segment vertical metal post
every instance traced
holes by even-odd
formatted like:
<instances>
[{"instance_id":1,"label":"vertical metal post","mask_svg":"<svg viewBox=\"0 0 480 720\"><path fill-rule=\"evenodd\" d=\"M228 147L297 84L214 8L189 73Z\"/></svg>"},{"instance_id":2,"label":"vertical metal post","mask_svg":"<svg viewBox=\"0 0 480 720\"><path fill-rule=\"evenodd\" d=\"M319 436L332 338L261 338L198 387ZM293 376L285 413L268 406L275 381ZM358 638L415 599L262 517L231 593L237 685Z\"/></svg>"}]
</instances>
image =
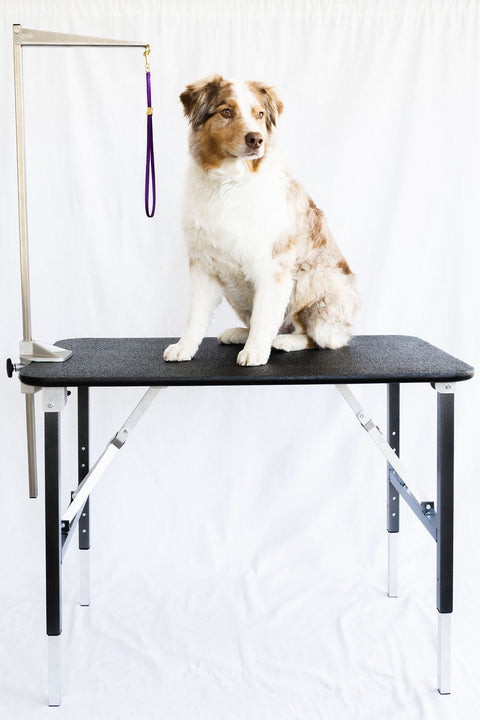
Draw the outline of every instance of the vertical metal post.
<instances>
[{"instance_id":1,"label":"vertical metal post","mask_svg":"<svg viewBox=\"0 0 480 720\"><path fill-rule=\"evenodd\" d=\"M19 231L22 305L23 341L32 341L31 332L30 299L29 268L27 224L26 190L23 112L22 67L22 45L14 42L14 77L15 99L16 139L17 167L18 194ZM21 32L21 25L14 25L13 29L14 37Z\"/></svg>"},{"instance_id":2,"label":"vertical metal post","mask_svg":"<svg viewBox=\"0 0 480 720\"><path fill-rule=\"evenodd\" d=\"M78 484L80 484L89 471L89 387L78 387ZM89 504L90 500L88 499L85 504L80 517L78 526L79 530L80 570L80 606L88 606L90 603L90 592L89 588L90 584L89 552L90 546L90 511Z\"/></svg>"},{"instance_id":3,"label":"vertical metal post","mask_svg":"<svg viewBox=\"0 0 480 720\"><path fill-rule=\"evenodd\" d=\"M399 495L389 478L390 463L387 463L387 520L388 542L388 597L398 597L398 551L399 529ZM387 437L388 442L397 455L400 456L400 383L392 383L387 386L387 406L388 410Z\"/></svg>"},{"instance_id":4,"label":"vertical metal post","mask_svg":"<svg viewBox=\"0 0 480 720\"><path fill-rule=\"evenodd\" d=\"M49 662L48 697L49 705L54 706L60 705L61 697L60 652L60 637L62 630L61 601L61 547L60 480L60 412L45 412L44 416L45 422L45 520L46 556L46 626L49 643Z\"/></svg>"},{"instance_id":5,"label":"vertical metal post","mask_svg":"<svg viewBox=\"0 0 480 720\"><path fill-rule=\"evenodd\" d=\"M30 296L28 238L27 227L26 186L23 111L22 66L22 45L14 43L13 47L14 55L14 79L15 101L17 176L20 258L23 341L31 341L31 319ZM25 394L26 411L27 443L29 482L29 498L36 498L38 494L35 453L35 400L33 394ZM13 31L15 37L21 30L20 25L14 25Z\"/></svg>"},{"instance_id":6,"label":"vertical metal post","mask_svg":"<svg viewBox=\"0 0 480 720\"><path fill-rule=\"evenodd\" d=\"M25 393L26 413L27 448L28 473L29 491L29 498L38 498L38 489L36 463L36 436L35 413L35 401L33 393Z\"/></svg>"},{"instance_id":7,"label":"vertical metal post","mask_svg":"<svg viewBox=\"0 0 480 720\"><path fill-rule=\"evenodd\" d=\"M453 610L453 533L454 511L454 389L452 385L437 386L437 513L438 523L437 546L437 576L436 599L439 616L438 633L438 689L441 694L449 694L451 690L451 618Z\"/></svg>"}]
</instances>

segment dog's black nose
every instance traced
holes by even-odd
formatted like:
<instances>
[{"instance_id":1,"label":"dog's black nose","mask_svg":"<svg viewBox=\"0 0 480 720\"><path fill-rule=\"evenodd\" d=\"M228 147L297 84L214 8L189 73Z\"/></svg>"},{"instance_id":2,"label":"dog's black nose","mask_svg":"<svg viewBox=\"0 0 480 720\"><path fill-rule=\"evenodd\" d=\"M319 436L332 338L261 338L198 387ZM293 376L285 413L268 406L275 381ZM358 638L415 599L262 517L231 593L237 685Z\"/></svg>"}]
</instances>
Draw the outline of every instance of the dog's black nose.
<instances>
[{"instance_id":1,"label":"dog's black nose","mask_svg":"<svg viewBox=\"0 0 480 720\"><path fill-rule=\"evenodd\" d=\"M261 146L263 142L263 138L260 132L249 132L245 137L245 141L246 145L252 149L257 149Z\"/></svg>"}]
</instances>

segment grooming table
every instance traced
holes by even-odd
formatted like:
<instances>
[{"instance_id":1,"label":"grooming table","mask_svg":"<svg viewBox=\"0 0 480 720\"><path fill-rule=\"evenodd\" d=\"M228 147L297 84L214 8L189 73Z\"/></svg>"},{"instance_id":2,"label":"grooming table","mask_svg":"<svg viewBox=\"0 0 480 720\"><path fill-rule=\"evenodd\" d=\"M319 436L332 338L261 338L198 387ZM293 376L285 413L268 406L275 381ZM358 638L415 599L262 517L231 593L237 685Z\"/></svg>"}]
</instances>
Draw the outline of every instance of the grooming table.
<instances>
[{"instance_id":1,"label":"grooming table","mask_svg":"<svg viewBox=\"0 0 480 720\"><path fill-rule=\"evenodd\" d=\"M420 339L407 336L356 336L347 347L337 350L310 350L288 353L273 350L269 363L260 367L241 367L235 364L239 346L218 344L215 338L206 338L192 362L164 363L163 350L175 339L63 339L58 345L74 353L66 362L30 362L18 373L25 392L41 389L44 415L46 552L46 613L49 644L49 705L59 705L61 700L60 670L61 602L61 570L63 558L78 524L81 562L81 605L89 605L89 496L105 469L125 443L135 424L162 388L179 386L286 385L335 385L365 430L387 459L388 596L397 596L397 544L399 528L399 500L401 496L437 543L436 577L437 583L436 601L438 613L438 689L441 694L450 693L451 621L453 606L453 509L454 399L455 383L473 377L473 368ZM437 499L419 502L408 486L408 475L399 458L400 436L400 383L429 383L437 391ZM148 390L97 461L89 466L89 387L146 386ZM60 505L60 415L72 387L77 388L78 408L78 485L66 510L62 513ZM386 439L347 385L382 382L387 385L387 435Z\"/></svg>"}]
</instances>

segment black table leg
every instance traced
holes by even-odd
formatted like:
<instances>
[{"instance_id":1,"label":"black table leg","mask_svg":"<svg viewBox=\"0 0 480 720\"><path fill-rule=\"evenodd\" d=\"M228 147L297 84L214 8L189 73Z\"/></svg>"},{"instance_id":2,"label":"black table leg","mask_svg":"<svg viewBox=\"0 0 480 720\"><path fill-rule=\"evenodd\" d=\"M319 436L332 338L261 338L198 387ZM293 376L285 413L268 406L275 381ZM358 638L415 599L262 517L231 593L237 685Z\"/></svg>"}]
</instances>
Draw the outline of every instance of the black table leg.
<instances>
[{"instance_id":1,"label":"black table leg","mask_svg":"<svg viewBox=\"0 0 480 720\"><path fill-rule=\"evenodd\" d=\"M454 509L454 401L453 386L446 385L437 391L437 513L438 523L437 546L437 586L436 597L439 627L438 642L438 689L441 694L449 694L451 690L451 619L453 608L453 531Z\"/></svg>"},{"instance_id":2,"label":"black table leg","mask_svg":"<svg viewBox=\"0 0 480 720\"><path fill-rule=\"evenodd\" d=\"M62 630L61 565L62 548L60 506L60 421L59 412L44 412L45 426L45 526L46 548L46 624L48 640L48 671L49 681L48 685L49 705L60 705L61 698L60 677L60 638Z\"/></svg>"},{"instance_id":3,"label":"black table leg","mask_svg":"<svg viewBox=\"0 0 480 720\"><path fill-rule=\"evenodd\" d=\"M78 387L78 483L80 484L89 471L89 387ZM79 521L80 576L80 606L87 606L90 604L89 579L90 574L89 569L90 529L90 508L88 499L83 508Z\"/></svg>"},{"instance_id":4,"label":"black table leg","mask_svg":"<svg viewBox=\"0 0 480 720\"><path fill-rule=\"evenodd\" d=\"M388 597L398 597L398 551L399 529L399 495L389 478L390 467L387 462L387 520L388 542ZM387 386L387 406L388 412L387 435L388 442L399 457L400 451L400 384L392 383Z\"/></svg>"}]
</instances>

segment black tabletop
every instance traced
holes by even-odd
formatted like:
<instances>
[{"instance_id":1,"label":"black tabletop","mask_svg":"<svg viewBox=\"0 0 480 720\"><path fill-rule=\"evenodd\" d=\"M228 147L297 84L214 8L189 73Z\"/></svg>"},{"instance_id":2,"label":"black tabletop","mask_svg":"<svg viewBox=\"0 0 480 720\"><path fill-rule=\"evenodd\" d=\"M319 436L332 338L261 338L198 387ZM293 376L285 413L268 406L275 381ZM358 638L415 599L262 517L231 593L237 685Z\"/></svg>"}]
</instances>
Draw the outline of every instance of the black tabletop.
<instances>
[{"instance_id":1,"label":"black tabletop","mask_svg":"<svg viewBox=\"0 0 480 720\"><path fill-rule=\"evenodd\" d=\"M164 362L163 351L176 338L80 338L61 340L56 345L73 351L72 357L65 362L55 363L40 362L27 364L18 374L24 384L42 387L103 386L169 386L314 384L417 382L451 382L469 379L473 376L473 368L421 339L409 336L379 335L353 337L348 346L337 350L314 349L287 353L282 351L273 350L268 364L258 367L244 367L237 365L236 358L241 346L220 345L215 338L205 338L196 356L189 362Z\"/></svg>"}]
</instances>

